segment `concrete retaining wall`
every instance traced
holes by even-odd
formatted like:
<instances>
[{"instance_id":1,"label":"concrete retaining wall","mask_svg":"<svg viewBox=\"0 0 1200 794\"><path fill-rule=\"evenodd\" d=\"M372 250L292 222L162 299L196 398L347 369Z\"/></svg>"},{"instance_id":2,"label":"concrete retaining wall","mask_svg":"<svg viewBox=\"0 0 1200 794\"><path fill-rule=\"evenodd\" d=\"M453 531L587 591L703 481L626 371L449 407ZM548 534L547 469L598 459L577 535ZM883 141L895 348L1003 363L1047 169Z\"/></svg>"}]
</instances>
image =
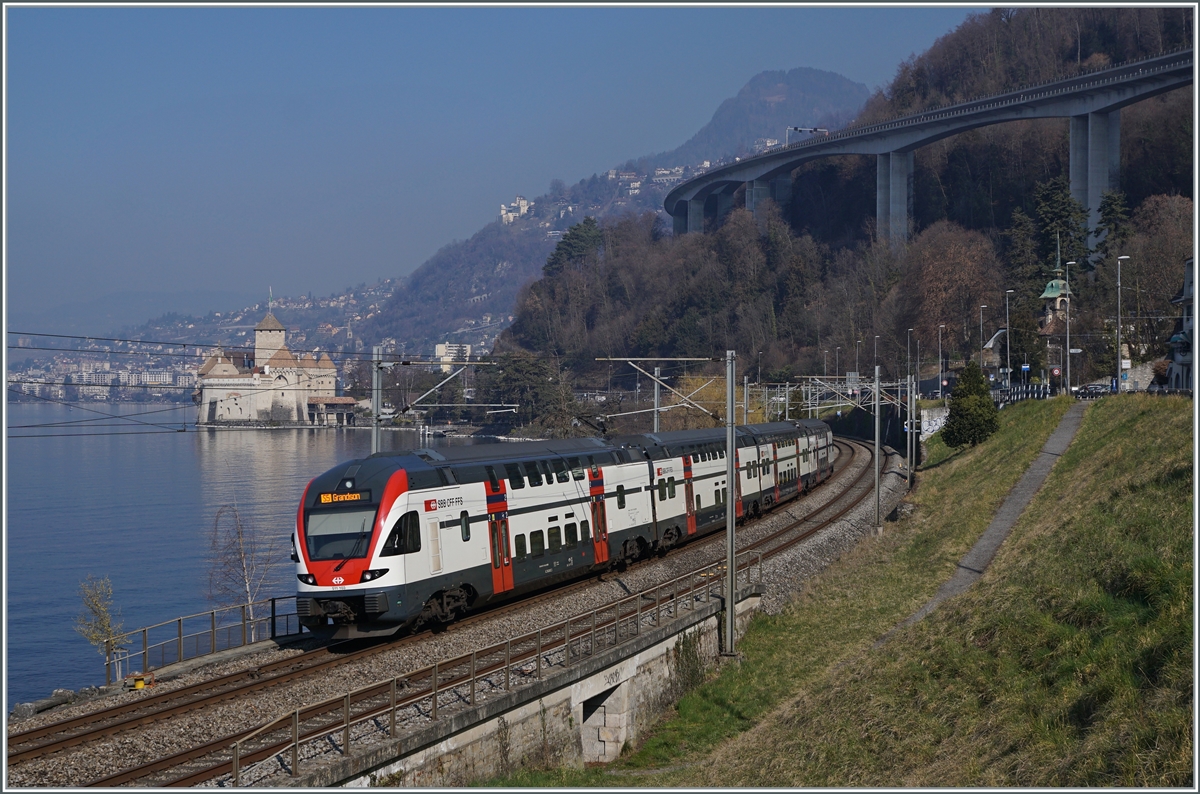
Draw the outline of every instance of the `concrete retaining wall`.
<instances>
[{"instance_id":1,"label":"concrete retaining wall","mask_svg":"<svg viewBox=\"0 0 1200 794\"><path fill-rule=\"evenodd\" d=\"M303 787L388 785L392 786L459 787L504 775L522 767L581 766L615 760L623 747L646 731L682 694L703 680L705 670L718 662L724 600L714 598L683 617L564 670L548 673L541 681L480 706L453 715L406 735L370 746L332 764L297 777L279 781L277 785ZM740 637L760 604L763 588L755 584L739 593L736 625Z\"/></svg>"}]
</instances>

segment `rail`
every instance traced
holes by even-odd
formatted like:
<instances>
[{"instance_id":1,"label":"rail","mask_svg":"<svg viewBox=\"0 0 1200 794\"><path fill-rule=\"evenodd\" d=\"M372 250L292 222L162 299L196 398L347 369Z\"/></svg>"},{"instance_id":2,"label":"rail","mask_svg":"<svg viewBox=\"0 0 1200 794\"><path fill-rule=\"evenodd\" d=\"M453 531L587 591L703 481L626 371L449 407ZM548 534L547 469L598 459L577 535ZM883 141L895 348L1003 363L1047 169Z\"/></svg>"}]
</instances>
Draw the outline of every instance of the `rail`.
<instances>
[{"instance_id":1,"label":"rail","mask_svg":"<svg viewBox=\"0 0 1200 794\"><path fill-rule=\"evenodd\" d=\"M297 636L307 631L300 625L295 609L295 595L260 600L248 604L226 607L180 617L125 633L107 641L105 649L105 684L109 685L132 672L147 672L175 663L246 645L261 640ZM283 609L290 601L290 612Z\"/></svg>"},{"instance_id":2,"label":"rail","mask_svg":"<svg viewBox=\"0 0 1200 794\"><path fill-rule=\"evenodd\" d=\"M276 760L293 777L297 777L306 748L318 742L335 746L345 756L355 740L395 738L406 723L436 721L448 711L474 707L479 697L508 692L522 684L540 680L548 668L567 669L585 659L639 637L645 626L652 628L677 619L725 590L726 564L719 561L650 589L546 627L452 658L439 659L429 666L381 681L312 705L300 707L272 721L230 745L231 760L171 784L190 785L215 775L231 774L231 785L240 786L244 774ZM748 584L762 581L762 551L748 551L737 556L734 575Z\"/></svg>"}]
</instances>

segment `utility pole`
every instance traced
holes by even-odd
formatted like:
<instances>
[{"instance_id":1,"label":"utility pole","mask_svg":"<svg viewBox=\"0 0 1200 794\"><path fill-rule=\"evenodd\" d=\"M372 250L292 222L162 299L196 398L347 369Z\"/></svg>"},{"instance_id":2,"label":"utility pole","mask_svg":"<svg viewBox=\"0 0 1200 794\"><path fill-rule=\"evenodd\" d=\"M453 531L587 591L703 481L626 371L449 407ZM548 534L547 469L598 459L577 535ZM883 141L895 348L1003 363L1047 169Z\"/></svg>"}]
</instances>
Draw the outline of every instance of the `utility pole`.
<instances>
[{"instance_id":1,"label":"utility pole","mask_svg":"<svg viewBox=\"0 0 1200 794\"><path fill-rule=\"evenodd\" d=\"M943 398L943 376L942 339L942 331L945 327L944 323L939 325L938 348L938 400Z\"/></svg>"},{"instance_id":2,"label":"utility pole","mask_svg":"<svg viewBox=\"0 0 1200 794\"><path fill-rule=\"evenodd\" d=\"M744 375L743 404L743 425L748 425L749 384L748 375Z\"/></svg>"},{"instance_id":3,"label":"utility pole","mask_svg":"<svg viewBox=\"0 0 1200 794\"><path fill-rule=\"evenodd\" d=\"M735 516L734 501L736 497L736 475L735 401L736 351L726 350L727 411L726 409L726 445L727 449L726 462L726 576L725 613L726 613L723 656L735 656L736 602L736 571Z\"/></svg>"},{"instance_id":4,"label":"utility pole","mask_svg":"<svg viewBox=\"0 0 1200 794\"><path fill-rule=\"evenodd\" d=\"M373 416L372 439L372 454L380 452L381 444L381 409L382 346L376 344L372 349L372 412Z\"/></svg>"},{"instance_id":5,"label":"utility pole","mask_svg":"<svg viewBox=\"0 0 1200 794\"><path fill-rule=\"evenodd\" d=\"M918 454L918 438L916 428L916 422L913 417L916 407L916 400L912 389L910 376L909 401L909 415L910 455L910 463L908 475L908 482L910 489L915 481L915 467Z\"/></svg>"},{"instance_id":6,"label":"utility pole","mask_svg":"<svg viewBox=\"0 0 1200 794\"><path fill-rule=\"evenodd\" d=\"M875 531L877 535L881 534L880 511L880 410L881 406L880 395L880 368L877 364L874 368L875 375L873 400L874 404L874 476L875 498Z\"/></svg>"},{"instance_id":7,"label":"utility pole","mask_svg":"<svg viewBox=\"0 0 1200 794\"><path fill-rule=\"evenodd\" d=\"M1129 259L1129 256L1117 256L1117 263L1117 352L1117 371L1116 390L1118 394L1123 391L1121 379L1123 368L1121 337L1121 268L1122 260Z\"/></svg>"},{"instance_id":8,"label":"utility pole","mask_svg":"<svg viewBox=\"0 0 1200 794\"><path fill-rule=\"evenodd\" d=\"M1070 326L1071 304L1071 293L1069 283L1069 267L1077 262L1071 261L1067 261L1066 266L1065 275L1067 308L1066 325L1066 357L1067 395L1071 396L1071 363Z\"/></svg>"},{"instance_id":9,"label":"utility pole","mask_svg":"<svg viewBox=\"0 0 1200 794\"><path fill-rule=\"evenodd\" d=\"M655 376L654 391L654 409L653 432L657 434L660 430L660 387L659 383L660 373L660 367L655 367L654 376Z\"/></svg>"}]
</instances>

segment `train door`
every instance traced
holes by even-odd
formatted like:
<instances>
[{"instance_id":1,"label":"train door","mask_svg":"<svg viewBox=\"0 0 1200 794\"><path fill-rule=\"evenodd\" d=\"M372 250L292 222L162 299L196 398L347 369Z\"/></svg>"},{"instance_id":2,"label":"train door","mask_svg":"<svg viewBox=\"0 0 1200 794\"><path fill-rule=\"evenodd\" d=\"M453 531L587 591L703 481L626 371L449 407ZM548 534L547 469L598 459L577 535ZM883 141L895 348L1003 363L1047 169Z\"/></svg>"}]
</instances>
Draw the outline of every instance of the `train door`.
<instances>
[{"instance_id":1,"label":"train door","mask_svg":"<svg viewBox=\"0 0 1200 794\"><path fill-rule=\"evenodd\" d=\"M507 514L507 497L504 480L498 478L489 466L489 480L484 483L487 500L489 547L492 570L493 593L498 594L513 590L514 581Z\"/></svg>"},{"instance_id":2,"label":"train door","mask_svg":"<svg viewBox=\"0 0 1200 794\"><path fill-rule=\"evenodd\" d=\"M507 514L501 513L489 516L489 541L492 565L492 574L493 592L499 594L513 589L514 585Z\"/></svg>"},{"instance_id":3,"label":"train door","mask_svg":"<svg viewBox=\"0 0 1200 794\"><path fill-rule=\"evenodd\" d=\"M697 521L693 479L692 464L693 457L689 455L684 455L683 460L685 485L686 518L687 534L691 535L696 533L697 529Z\"/></svg>"},{"instance_id":4,"label":"train door","mask_svg":"<svg viewBox=\"0 0 1200 794\"><path fill-rule=\"evenodd\" d=\"M778 443L772 442L771 447L771 451L773 478L774 493L773 502L778 504L780 497L780 475L779 466Z\"/></svg>"},{"instance_id":5,"label":"train door","mask_svg":"<svg viewBox=\"0 0 1200 794\"><path fill-rule=\"evenodd\" d=\"M595 563L606 563L609 559L609 538L607 516L604 491L604 481L602 471L594 462L589 461L587 470L591 503L591 509Z\"/></svg>"}]
</instances>

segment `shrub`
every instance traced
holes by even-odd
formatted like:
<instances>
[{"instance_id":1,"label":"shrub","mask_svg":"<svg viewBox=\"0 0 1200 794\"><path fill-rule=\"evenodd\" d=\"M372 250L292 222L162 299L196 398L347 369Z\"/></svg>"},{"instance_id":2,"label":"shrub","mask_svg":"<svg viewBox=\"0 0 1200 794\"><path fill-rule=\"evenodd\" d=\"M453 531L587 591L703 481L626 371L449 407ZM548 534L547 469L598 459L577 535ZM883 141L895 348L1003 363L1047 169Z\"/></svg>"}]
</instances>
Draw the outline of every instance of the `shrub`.
<instances>
[{"instance_id":1,"label":"shrub","mask_svg":"<svg viewBox=\"0 0 1200 794\"><path fill-rule=\"evenodd\" d=\"M959 376L957 384L950 398L949 416L941 433L943 442L949 447L958 448L968 445L975 446L990 437L999 428L998 412L991 398L989 387L978 365L971 361Z\"/></svg>"}]
</instances>

